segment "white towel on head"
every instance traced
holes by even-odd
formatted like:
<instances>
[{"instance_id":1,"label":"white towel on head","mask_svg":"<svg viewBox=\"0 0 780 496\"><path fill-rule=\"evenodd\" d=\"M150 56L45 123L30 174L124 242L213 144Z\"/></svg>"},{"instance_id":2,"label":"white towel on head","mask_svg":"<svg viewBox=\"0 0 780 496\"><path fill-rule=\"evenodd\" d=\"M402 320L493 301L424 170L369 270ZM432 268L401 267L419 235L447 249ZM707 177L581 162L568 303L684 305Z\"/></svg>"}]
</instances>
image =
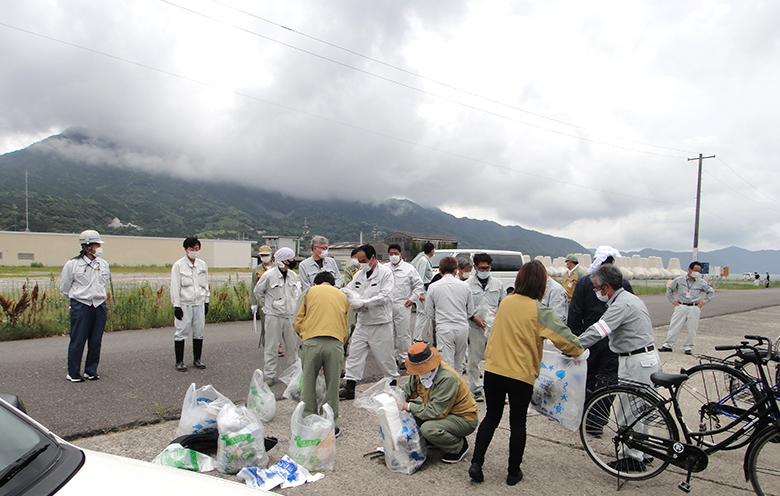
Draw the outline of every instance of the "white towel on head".
<instances>
[{"instance_id":1,"label":"white towel on head","mask_svg":"<svg viewBox=\"0 0 780 496\"><path fill-rule=\"evenodd\" d=\"M609 246L603 245L598 247L595 253L594 260L587 272L589 274L596 270L609 256L611 256L616 259L622 257L619 251Z\"/></svg>"}]
</instances>

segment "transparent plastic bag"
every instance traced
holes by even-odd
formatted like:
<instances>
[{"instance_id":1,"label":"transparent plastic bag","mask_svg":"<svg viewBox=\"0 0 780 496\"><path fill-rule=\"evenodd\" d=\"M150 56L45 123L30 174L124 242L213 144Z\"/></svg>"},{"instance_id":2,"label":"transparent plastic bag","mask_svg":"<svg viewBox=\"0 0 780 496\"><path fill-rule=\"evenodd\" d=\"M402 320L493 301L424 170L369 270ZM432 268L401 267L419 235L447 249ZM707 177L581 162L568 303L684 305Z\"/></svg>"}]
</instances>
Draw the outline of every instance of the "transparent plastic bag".
<instances>
[{"instance_id":1,"label":"transparent plastic bag","mask_svg":"<svg viewBox=\"0 0 780 496\"><path fill-rule=\"evenodd\" d=\"M245 467L263 467L267 466L269 459L265 449L264 439L265 435L262 423L254 411L246 407L226 406L221 410L217 419L219 434L217 447L216 468L221 472L229 474L235 474Z\"/></svg>"},{"instance_id":2,"label":"transparent plastic bag","mask_svg":"<svg viewBox=\"0 0 780 496\"><path fill-rule=\"evenodd\" d=\"M256 369L250 383L250 389L247 398L247 406L255 412L263 423L267 423L274 419L276 411L276 401L274 393L266 383L265 384L263 373L260 369Z\"/></svg>"},{"instance_id":3,"label":"transparent plastic bag","mask_svg":"<svg viewBox=\"0 0 780 496\"><path fill-rule=\"evenodd\" d=\"M386 378L379 381L368 389L355 400L355 406L374 412L377 416L380 432L382 439L386 466L393 472L408 474L412 474L418 470L427 458L427 449L417 424L411 413L399 410L396 401L405 399L402 389L389 385L392 378Z\"/></svg>"},{"instance_id":4,"label":"transparent plastic bag","mask_svg":"<svg viewBox=\"0 0 780 496\"><path fill-rule=\"evenodd\" d=\"M217 430L217 417L221 409L227 405L235 406L229 399L217 391L213 386L209 385L196 389L195 383L192 383L187 390L183 403L180 421L176 433L177 436L191 434L204 433Z\"/></svg>"},{"instance_id":5,"label":"transparent plastic bag","mask_svg":"<svg viewBox=\"0 0 780 496\"><path fill-rule=\"evenodd\" d=\"M540 413L560 423L570 430L577 431L581 423L585 397L585 388L587 377L587 362L584 355L580 357L568 357L553 347L546 344L543 353L540 374L535 382L531 403L532 407Z\"/></svg>"},{"instance_id":6,"label":"transparent plastic bag","mask_svg":"<svg viewBox=\"0 0 780 496\"><path fill-rule=\"evenodd\" d=\"M336 452L335 448L334 415L333 411L329 404L323 405L323 416L313 414L303 418L304 402L299 402L291 417L291 437L288 454L293 461L312 472L331 471L335 464Z\"/></svg>"},{"instance_id":7,"label":"transparent plastic bag","mask_svg":"<svg viewBox=\"0 0 780 496\"><path fill-rule=\"evenodd\" d=\"M288 385L283 393L283 397L297 402L301 401L302 364L299 357L296 361L281 374L280 380ZM317 407L319 411L322 408L327 390L324 375L318 374L316 381L316 389Z\"/></svg>"},{"instance_id":8,"label":"transparent plastic bag","mask_svg":"<svg viewBox=\"0 0 780 496\"><path fill-rule=\"evenodd\" d=\"M176 443L170 445L152 460L152 463L177 468L201 472L208 472L215 469L215 464L214 459L207 455L182 446Z\"/></svg>"}]
</instances>

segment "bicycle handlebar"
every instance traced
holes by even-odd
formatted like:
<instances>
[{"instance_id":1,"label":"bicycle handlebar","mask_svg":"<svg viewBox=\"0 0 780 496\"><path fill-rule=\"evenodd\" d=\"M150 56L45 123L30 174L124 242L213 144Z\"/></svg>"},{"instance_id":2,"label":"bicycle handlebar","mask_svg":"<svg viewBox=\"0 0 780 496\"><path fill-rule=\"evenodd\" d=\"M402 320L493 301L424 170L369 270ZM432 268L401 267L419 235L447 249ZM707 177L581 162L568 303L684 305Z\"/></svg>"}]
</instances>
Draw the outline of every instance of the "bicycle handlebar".
<instances>
[{"instance_id":1,"label":"bicycle handlebar","mask_svg":"<svg viewBox=\"0 0 780 496\"><path fill-rule=\"evenodd\" d=\"M765 343L767 344L771 344L771 340L766 337L757 335L745 335L744 337L747 339L754 340L758 342L757 345L760 346Z\"/></svg>"}]
</instances>

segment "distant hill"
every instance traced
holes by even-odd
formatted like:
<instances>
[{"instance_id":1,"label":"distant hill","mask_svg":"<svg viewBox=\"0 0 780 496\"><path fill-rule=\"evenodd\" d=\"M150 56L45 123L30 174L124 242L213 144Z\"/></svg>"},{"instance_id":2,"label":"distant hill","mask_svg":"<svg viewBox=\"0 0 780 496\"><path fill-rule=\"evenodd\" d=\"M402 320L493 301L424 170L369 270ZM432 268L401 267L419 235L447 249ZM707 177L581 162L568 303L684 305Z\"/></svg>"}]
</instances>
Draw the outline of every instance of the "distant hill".
<instances>
[{"instance_id":1,"label":"distant hill","mask_svg":"<svg viewBox=\"0 0 780 496\"><path fill-rule=\"evenodd\" d=\"M699 251L699 261L710 262L710 265L728 267L731 275L738 275L744 272L758 272L762 275L766 272L773 274L780 274L780 250L772 250L750 251L734 246L709 252ZM681 264L685 269L692 260L692 251L684 252L678 252L649 249L644 249L638 252L627 252L622 254L629 257L636 253L643 257L654 256L662 257L665 268L670 258L675 257L680 259Z\"/></svg>"},{"instance_id":2,"label":"distant hill","mask_svg":"<svg viewBox=\"0 0 780 496\"><path fill-rule=\"evenodd\" d=\"M182 237L193 233L205 238L262 240L262 233L300 236L305 222L311 233L327 236L331 242L359 240L361 231L367 240L373 228L383 233L380 238L397 231L420 232L446 235L459 240L459 246L519 250L532 256L541 255L561 256L574 252L584 252L585 248L573 240L552 236L517 226L504 226L491 221L457 218L438 209L427 209L407 200L389 199L377 205L339 200L314 201L297 198L280 193L249 188L237 184L188 182L161 172L156 174L100 163L73 162L57 154L45 152L47 140L65 140L71 143L86 142L110 150L113 144L94 140L84 130L70 130L24 149L0 156L0 230L23 230L25 226L25 169L29 174L29 230L41 232L79 232L86 228L95 228L107 234Z\"/></svg>"}]
</instances>

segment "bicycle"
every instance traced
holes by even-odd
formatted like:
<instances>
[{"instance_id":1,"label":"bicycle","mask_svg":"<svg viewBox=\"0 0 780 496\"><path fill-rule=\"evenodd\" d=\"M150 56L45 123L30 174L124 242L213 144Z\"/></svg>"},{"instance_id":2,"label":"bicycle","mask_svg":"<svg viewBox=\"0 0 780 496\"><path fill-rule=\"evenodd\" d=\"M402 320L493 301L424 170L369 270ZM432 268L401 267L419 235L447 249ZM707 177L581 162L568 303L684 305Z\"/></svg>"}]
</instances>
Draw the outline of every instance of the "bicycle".
<instances>
[{"instance_id":1,"label":"bicycle","mask_svg":"<svg viewBox=\"0 0 780 496\"><path fill-rule=\"evenodd\" d=\"M671 464L687 471L686 479L677 486L685 492L690 492L691 475L706 469L711 454L749 444L743 464L745 475L758 495L780 494L780 467L775 468L780 458L780 412L774 392L767 379L765 360L755 346L743 343L738 345L716 346L716 350L735 350L741 359L756 364L760 376L759 387L748 390L754 401L745 409L734 397L744 393L745 385L727 392L724 397L708 401L700 407L702 417L727 413L732 419L726 425L716 429L693 431L687 428L676 392L690 377L685 374L653 373L651 379L654 385L668 390L669 398L664 397L652 386L631 381L619 380L600 389L586 402L580 432L582 443L590 458L603 470L617 477L619 490L622 480L645 480L660 474ZM713 435L725 435L724 439L714 443L709 442Z\"/></svg>"},{"instance_id":2,"label":"bicycle","mask_svg":"<svg viewBox=\"0 0 780 496\"><path fill-rule=\"evenodd\" d=\"M675 392L686 422L682 425L687 429L697 431L708 431L712 434L707 438L700 439L703 445L714 446L727 437L732 431L716 431L737 416L722 409L718 411L701 408L713 401L719 402L745 410L760 399L760 380L755 373L751 373L748 366L755 361L743 360L737 352L723 359L706 356L698 356L700 363L688 369L682 368L679 373L690 376ZM774 390L778 390L779 371L777 367L778 360L777 343L774 347L769 339L763 336L745 335L745 339L754 340L763 364L772 364L774 371L770 370L770 376L774 377ZM744 439L742 444L733 446L735 449L745 445L750 439ZM743 355L753 354L753 351L742 351ZM698 420L698 429L692 429L688 426L695 427ZM767 349L760 349L764 344ZM747 340L741 343L747 345ZM735 425L735 429L741 426Z\"/></svg>"}]
</instances>

